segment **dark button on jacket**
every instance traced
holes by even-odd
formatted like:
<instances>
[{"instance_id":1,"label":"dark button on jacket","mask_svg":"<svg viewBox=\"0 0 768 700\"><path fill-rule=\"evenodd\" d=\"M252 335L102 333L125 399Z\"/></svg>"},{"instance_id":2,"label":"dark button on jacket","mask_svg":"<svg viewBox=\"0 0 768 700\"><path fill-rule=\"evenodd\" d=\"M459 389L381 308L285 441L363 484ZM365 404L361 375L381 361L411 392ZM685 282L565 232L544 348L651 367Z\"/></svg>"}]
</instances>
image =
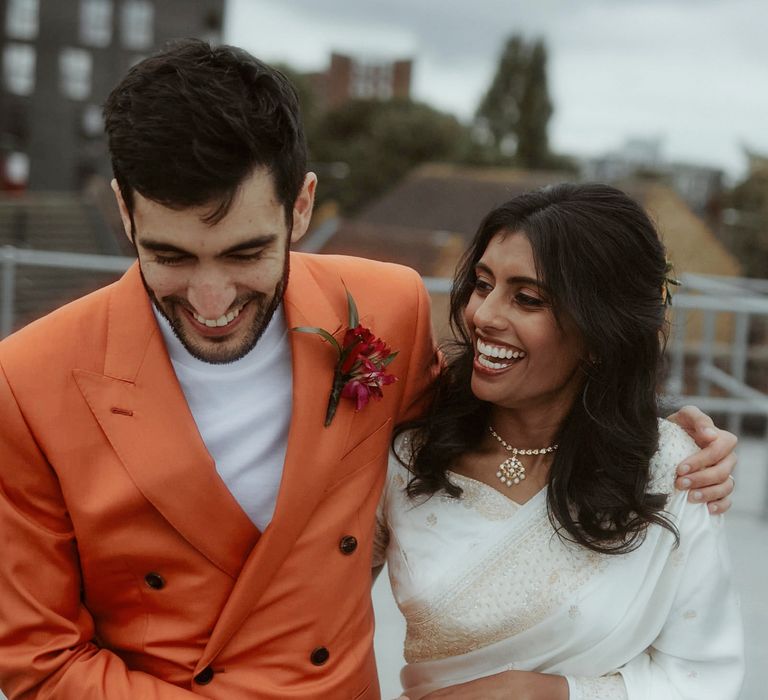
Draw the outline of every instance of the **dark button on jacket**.
<instances>
[{"instance_id":1,"label":"dark button on jacket","mask_svg":"<svg viewBox=\"0 0 768 700\"><path fill-rule=\"evenodd\" d=\"M330 657L330 653L326 647L318 647L313 650L310 656L310 660L313 665L320 666L326 663Z\"/></svg>"},{"instance_id":2,"label":"dark button on jacket","mask_svg":"<svg viewBox=\"0 0 768 700\"><path fill-rule=\"evenodd\" d=\"M199 685L206 685L212 681L214 676L214 670L209 666L204 669L198 674L194 677L194 681Z\"/></svg>"},{"instance_id":3,"label":"dark button on jacket","mask_svg":"<svg viewBox=\"0 0 768 700\"><path fill-rule=\"evenodd\" d=\"M357 548L358 544L357 539L353 536L349 535L344 537L340 540L339 547L342 553L346 555L352 554Z\"/></svg>"},{"instance_id":4,"label":"dark button on jacket","mask_svg":"<svg viewBox=\"0 0 768 700\"><path fill-rule=\"evenodd\" d=\"M145 579L146 584L150 587L157 590L164 588L165 582L162 576L154 572L149 572L151 573L146 574Z\"/></svg>"}]
</instances>

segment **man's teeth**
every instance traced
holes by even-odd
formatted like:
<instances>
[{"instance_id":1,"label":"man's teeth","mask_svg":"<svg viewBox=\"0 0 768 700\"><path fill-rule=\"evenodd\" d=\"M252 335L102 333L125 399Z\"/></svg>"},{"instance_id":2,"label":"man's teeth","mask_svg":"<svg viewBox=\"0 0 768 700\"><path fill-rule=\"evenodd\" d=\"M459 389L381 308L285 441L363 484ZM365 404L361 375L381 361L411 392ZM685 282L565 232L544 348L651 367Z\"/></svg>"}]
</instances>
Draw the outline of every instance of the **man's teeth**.
<instances>
[{"instance_id":1,"label":"man's teeth","mask_svg":"<svg viewBox=\"0 0 768 700\"><path fill-rule=\"evenodd\" d=\"M214 320L205 318L193 312L194 318L200 323L208 327L222 327L233 321L239 314L242 307L221 316Z\"/></svg>"},{"instance_id":2,"label":"man's teeth","mask_svg":"<svg viewBox=\"0 0 768 700\"><path fill-rule=\"evenodd\" d=\"M485 366L490 366L498 364L489 361L487 358L511 359L523 359L527 354L521 350L513 350L509 348L488 344L479 339L477 341L477 350L480 356L481 363ZM493 368L499 368L509 366L509 363Z\"/></svg>"}]
</instances>

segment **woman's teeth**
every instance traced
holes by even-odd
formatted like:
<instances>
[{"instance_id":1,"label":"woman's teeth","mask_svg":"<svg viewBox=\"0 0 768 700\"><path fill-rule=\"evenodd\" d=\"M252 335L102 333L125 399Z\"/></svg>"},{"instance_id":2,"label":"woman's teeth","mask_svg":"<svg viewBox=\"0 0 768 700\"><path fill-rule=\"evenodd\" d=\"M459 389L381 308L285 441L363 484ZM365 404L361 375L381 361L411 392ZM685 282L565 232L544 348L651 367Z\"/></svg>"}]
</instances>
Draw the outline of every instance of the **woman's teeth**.
<instances>
[{"instance_id":1,"label":"woman's teeth","mask_svg":"<svg viewBox=\"0 0 768 700\"><path fill-rule=\"evenodd\" d=\"M233 321L239 314L242 308L241 307L224 315L214 320L205 318L193 312L194 318L200 323L208 327L222 327Z\"/></svg>"},{"instance_id":2,"label":"woman's teeth","mask_svg":"<svg viewBox=\"0 0 768 700\"><path fill-rule=\"evenodd\" d=\"M478 364L484 367L491 369L497 370L504 369L510 366L513 363L499 363L490 361L486 357L482 355L478 355L477 360Z\"/></svg>"},{"instance_id":3,"label":"woman's teeth","mask_svg":"<svg viewBox=\"0 0 768 700\"><path fill-rule=\"evenodd\" d=\"M496 358L502 360L516 360L524 358L526 355L525 351L519 350L515 350L505 347L497 346L486 343L479 339L476 344L478 355L478 362L483 366L495 369L501 369L508 366L513 363L502 363L494 362L489 358Z\"/></svg>"}]
</instances>

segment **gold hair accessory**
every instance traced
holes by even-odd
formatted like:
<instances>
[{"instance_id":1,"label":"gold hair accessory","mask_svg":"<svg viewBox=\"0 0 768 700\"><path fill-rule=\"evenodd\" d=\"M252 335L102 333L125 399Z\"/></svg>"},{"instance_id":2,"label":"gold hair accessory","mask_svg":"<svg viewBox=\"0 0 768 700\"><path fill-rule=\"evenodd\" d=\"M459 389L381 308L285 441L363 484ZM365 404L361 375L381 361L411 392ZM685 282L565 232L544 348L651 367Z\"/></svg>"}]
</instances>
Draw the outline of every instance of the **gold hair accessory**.
<instances>
[{"instance_id":1,"label":"gold hair accessory","mask_svg":"<svg viewBox=\"0 0 768 700\"><path fill-rule=\"evenodd\" d=\"M558 449L559 445L555 444L544 448L530 449L521 449L513 447L500 437L493 427L489 426L490 433L499 441L506 451L511 452L512 456L506 459L500 464L496 474L500 481L508 487L518 484L526 478L526 471L525 467L517 455L535 455L553 453Z\"/></svg>"},{"instance_id":2,"label":"gold hair accessory","mask_svg":"<svg viewBox=\"0 0 768 700\"><path fill-rule=\"evenodd\" d=\"M673 276L674 274L674 267L672 261L667 257L665 268L664 282L662 288L662 302L667 306L672 306L672 294L670 286L681 286L681 282Z\"/></svg>"}]
</instances>

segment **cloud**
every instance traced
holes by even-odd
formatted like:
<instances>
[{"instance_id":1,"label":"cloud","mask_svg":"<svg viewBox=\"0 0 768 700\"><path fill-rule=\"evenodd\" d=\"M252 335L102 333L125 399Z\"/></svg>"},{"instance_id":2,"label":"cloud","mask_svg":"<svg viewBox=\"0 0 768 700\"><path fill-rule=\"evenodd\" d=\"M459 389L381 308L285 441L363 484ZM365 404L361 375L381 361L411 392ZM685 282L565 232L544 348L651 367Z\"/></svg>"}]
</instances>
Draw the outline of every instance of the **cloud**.
<instances>
[{"instance_id":1,"label":"cloud","mask_svg":"<svg viewBox=\"0 0 768 700\"><path fill-rule=\"evenodd\" d=\"M468 120L491 79L505 38L513 33L545 37L549 49L550 85L556 108L551 131L553 143L564 151L600 153L618 146L628 136L663 135L668 156L722 164L734 173L742 167L741 141L768 152L768 74L768 44L763 35L768 22L768 3L763 0L476 0L471 3L449 3L444 0L355 0L229 0L225 37L270 61L282 60L304 70L322 69L333 49L369 57L414 57L414 96Z\"/></svg>"}]
</instances>

